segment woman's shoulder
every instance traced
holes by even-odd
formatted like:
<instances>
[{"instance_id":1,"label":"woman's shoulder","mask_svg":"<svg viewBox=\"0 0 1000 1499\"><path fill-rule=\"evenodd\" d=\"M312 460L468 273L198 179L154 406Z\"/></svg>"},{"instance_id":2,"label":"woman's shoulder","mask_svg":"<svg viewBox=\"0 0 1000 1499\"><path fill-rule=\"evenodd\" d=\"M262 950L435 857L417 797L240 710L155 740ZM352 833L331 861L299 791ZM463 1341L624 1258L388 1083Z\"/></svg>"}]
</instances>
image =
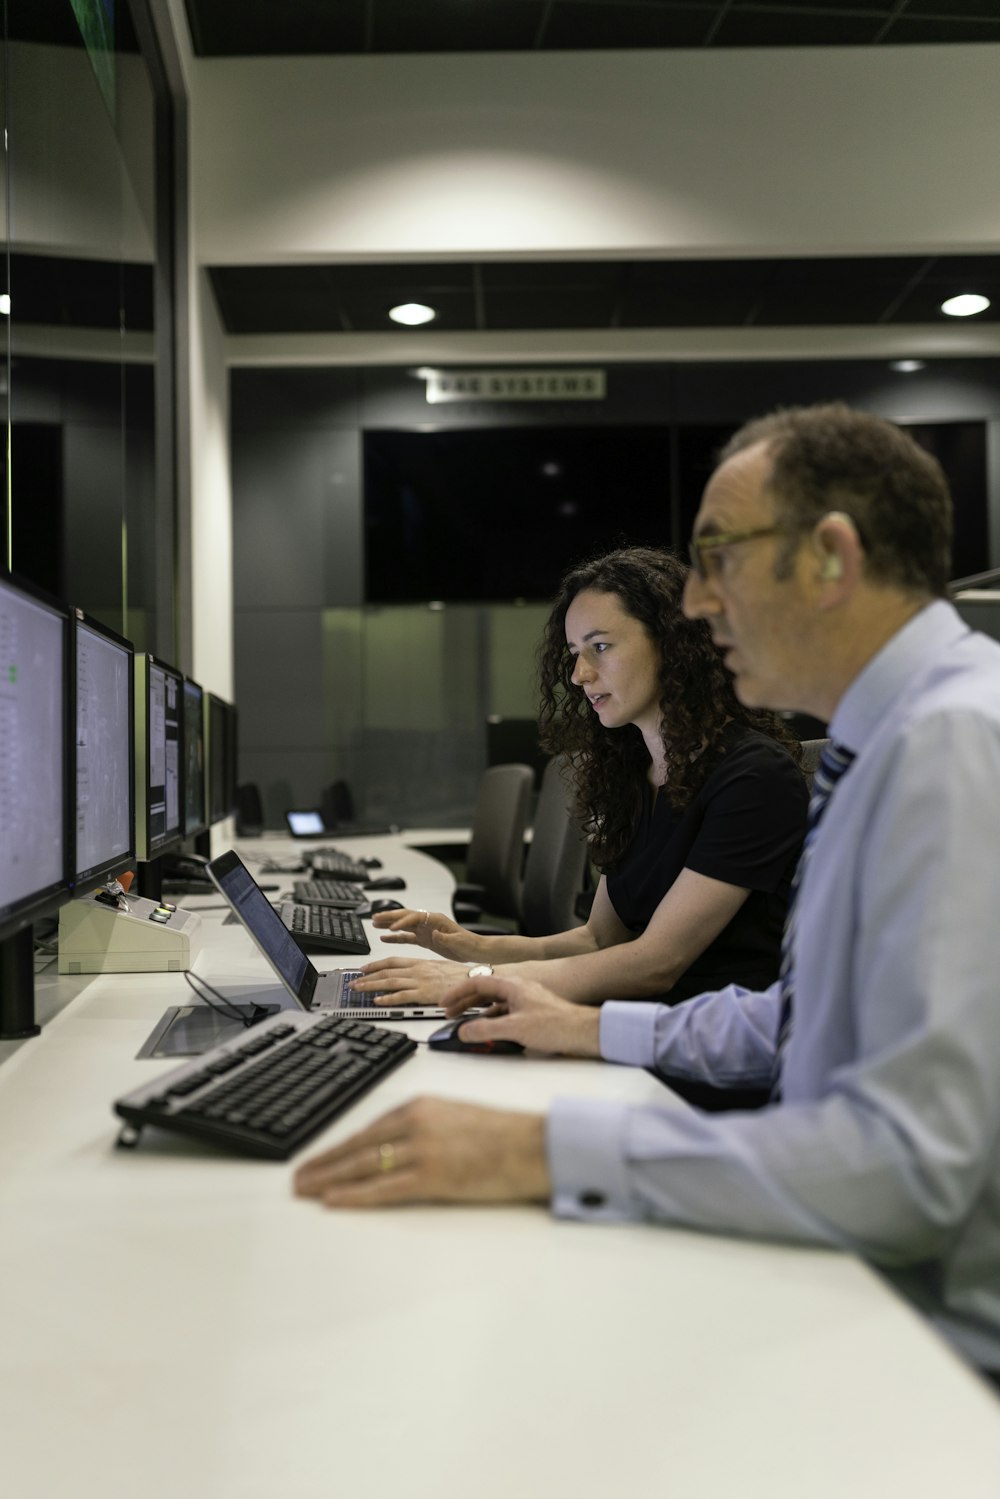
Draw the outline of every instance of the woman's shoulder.
<instances>
[{"instance_id":1,"label":"woman's shoulder","mask_svg":"<svg viewBox=\"0 0 1000 1499\"><path fill-rule=\"evenodd\" d=\"M706 778L706 789L713 783L718 784L739 776L755 774L777 783L786 781L793 785L805 785L803 773L788 748L763 731L731 721L723 732L721 753Z\"/></svg>"}]
</instances>

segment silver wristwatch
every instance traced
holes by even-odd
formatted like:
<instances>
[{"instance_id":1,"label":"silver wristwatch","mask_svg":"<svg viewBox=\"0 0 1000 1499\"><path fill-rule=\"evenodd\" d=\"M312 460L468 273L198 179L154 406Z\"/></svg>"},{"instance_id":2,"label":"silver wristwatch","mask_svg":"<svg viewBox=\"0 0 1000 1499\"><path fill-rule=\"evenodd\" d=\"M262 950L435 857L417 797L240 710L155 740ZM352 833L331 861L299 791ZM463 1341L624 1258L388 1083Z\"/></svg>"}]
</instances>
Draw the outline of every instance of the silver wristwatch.
<instances>
[{"instance_id":1,"label":"silver wristwatch","mask_svg":"<svg viewBox=\"0 0 1000 1499\"><path fill-rule=\"evenodd\" d=\"M471 978L486 977L492 977L494 972L492 965L485 963L476 963L469 965L468 975Z\"/></svg>"}]
</instances>

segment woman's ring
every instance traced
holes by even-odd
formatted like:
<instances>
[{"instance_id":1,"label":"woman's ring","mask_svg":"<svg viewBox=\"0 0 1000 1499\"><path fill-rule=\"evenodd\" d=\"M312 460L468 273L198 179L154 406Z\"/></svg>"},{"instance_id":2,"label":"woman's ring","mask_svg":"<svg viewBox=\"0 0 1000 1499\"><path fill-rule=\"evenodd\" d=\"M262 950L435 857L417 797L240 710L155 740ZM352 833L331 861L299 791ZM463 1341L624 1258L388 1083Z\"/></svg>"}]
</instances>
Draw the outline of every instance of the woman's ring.
<instances>
[{"instance_id":1,"label":"woman's ring","mask_svg":"<svg viewBox=\"0 0 1000 1499\"><path fill-rule=\"evenodd\" d=\"M383 1143L378 1146L379 1162L381 1172L388 1172L394 1170L396 1164L394 1146L390 1143Z\"/></svg>"}]
</instances>

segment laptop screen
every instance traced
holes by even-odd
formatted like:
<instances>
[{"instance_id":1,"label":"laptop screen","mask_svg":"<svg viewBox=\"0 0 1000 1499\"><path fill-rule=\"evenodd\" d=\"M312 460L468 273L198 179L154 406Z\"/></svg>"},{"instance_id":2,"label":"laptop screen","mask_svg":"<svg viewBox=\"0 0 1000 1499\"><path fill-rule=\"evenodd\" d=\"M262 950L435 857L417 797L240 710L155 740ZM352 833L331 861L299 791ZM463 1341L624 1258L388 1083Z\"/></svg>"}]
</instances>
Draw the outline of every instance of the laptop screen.
<instances>
[{"instance_id":1,"label":"laptop screen","mask_svg":"<svg viewBox=\"0 0 1000 1499\"><path fill-rule=\"evenodd\" d=\"M230 851L211 862L209 868L219 887L286 987L306 1009L310 1006L317 971L289 932L237 854Z\"/></svg>"},{"instance_id":2,"label":"laptop screen","mask_svg":"<svg viewBox=\"0 0 1000 1499\"><path fill-rule=\"evenodd\" d=\"M290 810L285 813L289 830L294 837L308 837L322 835L326 830L321 813L317 810Z\"/></svg>"}]
</instances>

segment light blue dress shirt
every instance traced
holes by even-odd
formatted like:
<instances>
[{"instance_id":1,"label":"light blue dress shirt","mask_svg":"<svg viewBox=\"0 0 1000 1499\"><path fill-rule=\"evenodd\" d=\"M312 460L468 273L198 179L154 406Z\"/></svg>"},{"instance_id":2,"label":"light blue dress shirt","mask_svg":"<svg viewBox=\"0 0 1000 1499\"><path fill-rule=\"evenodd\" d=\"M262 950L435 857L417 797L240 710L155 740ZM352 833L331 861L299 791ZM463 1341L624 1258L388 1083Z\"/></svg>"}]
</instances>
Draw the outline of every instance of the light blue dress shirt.
<instances>
[{"instance_id":1,"label":"light blue dress shirt","mask_svg":"<svg viewBox=\"0 0 1000 1499\"><path fill-rule=\"evenodd\" d=\"M783 1064L781 1102L758 1111L707 1114L691 1109L559 1101L549 1117L548 1150L556 1212L577 1218L654 1220L708 1230L848 1248L872 1261L976 1363L1000 1371L1000 646L967 628L950 605L937 601L921 611L867 664L839 703L829 733L858 756L830 799L799 895L794 1016ZM761 994L730 987L674 1007L608 1002L601 1011L601 1050L605 1059L723 1085L770 1084L779 1016L778 985Z\"/></svg>"}]
</instances>

